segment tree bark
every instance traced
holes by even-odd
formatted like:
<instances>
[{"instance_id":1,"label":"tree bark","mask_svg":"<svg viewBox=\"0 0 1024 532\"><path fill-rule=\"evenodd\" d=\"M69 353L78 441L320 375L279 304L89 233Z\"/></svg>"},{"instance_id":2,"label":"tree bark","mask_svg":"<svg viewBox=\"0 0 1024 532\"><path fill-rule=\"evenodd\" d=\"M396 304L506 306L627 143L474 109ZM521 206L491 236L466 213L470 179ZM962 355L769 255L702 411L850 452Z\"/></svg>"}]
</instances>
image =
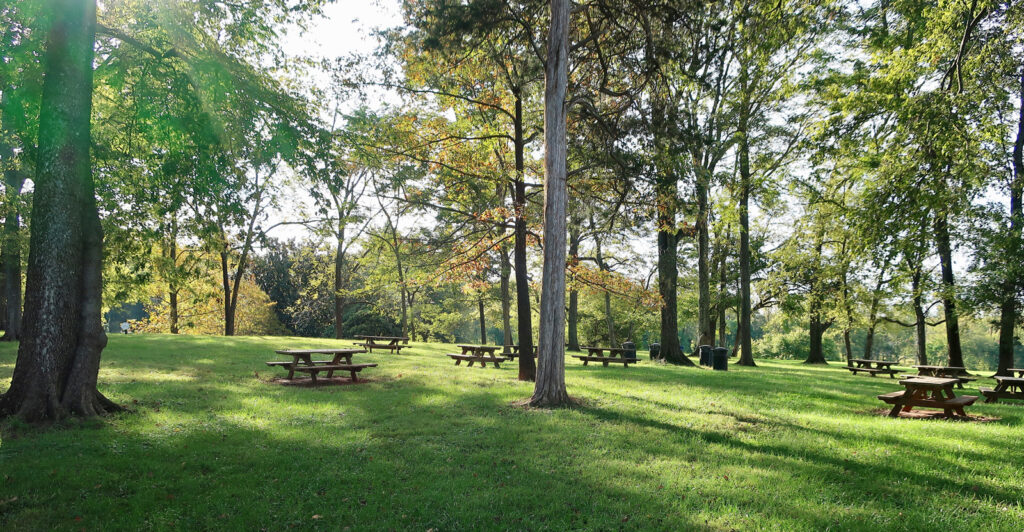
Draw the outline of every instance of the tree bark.
<instances>
[{"instance_id":1,"label":"tree bark","mask_svg":"<svg viewBox=\"0 0 1024 532\"><path fill-rule=\"evenodd\" d=\"M545 156L544 252L540 316L537 377L534 392L530 402L531 406L554 407L567 405L570 401L565 384L564 358L565 354L565 288L567 193L567 156L566 103L570 14L570 0L550 0L551 15L545 81Z\"/></svg>"},{"instance_id":2,"label":"tree bark","mask_svg":"<svg viewBox=\"0 0 1024 532\"><path fill-rule=\"evenodd\" d=\"M510 315L511 307L510 287L511 267L511 261L509 251L506 245L502 244L500 251L500 266L501 270L500 279L500 291L501 303L504 353L510 353L509 345L512 346L511 319Z\"/></svg>"},{"instance_id":3,"label":"tree bark","mask_svg":"<svg viewBox=\"0 0 1024 532\"><path fill-rule=\"evenodd\" d=\"M517 87L514 91L515 103L514 138L516 177L514 184L514 223L515 227L514 250L514 265L515 269L518 341L521 355L518 361L518 379L524 381L534 381L536 377L537 364L534 358L531 309L526 250L527 246L527 229L526 216L527 206L525 176L523 123L521 92Z\"/></svg>"},{"instance_id":4,"label":"tree bark","mask_svg":"<svg viewBox=\"0 0 1024 532\"><path fill-rule=\"evenodd\" d=\"M923 307L922 278L922 266L918 262L912 277L913 304L916 320L915 324L917 357L917 361L919 365L928 365L926 337L926 316Z\"/></svg>"},{"instance_id":5,"label":"tree bark","mask_svg":"<svg viewBox=\"0 0 1024 532\"><path fill-rule=\"evenodd\" d=\"M1024 195L1024 71L1020 77L1020 105L1017 133L1012 156L1013 160L1013 179L1010 185L1010 220L1009 235L1019 250L1022 243L1022 228L1024 224L1022 208L1022 195ZM1004 283L1004 299L1001 306L998 359L996 375L1010 376L1008 369L1014 367L1014 352L1015 334L1018 318L1018 305L1017 296L1020 280L1011 272Z\"/></svg>"},{"instance_id":6,"label":"tree bark","mask_svg":"<svg viewBox=\"0 0 1024 532\"><path fill-rule=\"evenodd\" d=\"M709 177L705 171L698 169L696 189L698 209L696 224L698 240L698 345L714 345L714 327L711 315L710 275L709 258L710 247L709 230L709 221L710 211L708 193L709 195Z\"/></svg>"},{"instance_id":7,"label":"tree bark","mask_svg":"<svg viewBox=\"0 0 1024 532\"><path fill-rule=\"evenodd\" d=\"M748 132L749 114L747 110L750 105L744 105L740 116L737 147L739 160L740 188L739 208L740 240L739 258L740 280L740 315L737 332L740 356L737 365L756 367L752 352L751 325L751 276L750 265L751 257L749 233L750 229L749 218L749 202L752 184L749 162L749 145Z\"/></svg>"},{"instance_id":8,"label":"tree bark","mask_svg":"<svg viewBox=\"0 0 1024 532\"><path fill-rule=\"evenodd\" d=\"M618 343L611 303L611 292L605 291L603 295L606 321L606 326L608 330L609 342L609 346L616 347ZM610 271L605 263L601 243L600 236L595 234L595 256L598 266L601 271Z\"/></svg>"},{"instance_id":9,"label":"tree bark","mask_svg":"<svg viewBox=\"0 0 1024 532\"><path fill-rule=\"evenodd\" d=\"M343 320L346 303L343 293L345 286L344 272L345 262L345 236L346 228L345 219L343 213L339 212L339 219L336 234L337 242L334 265L334 284L333 288L334 296L334 307L335 339L342 339L344 331Z\"/></svg>"},{"instance_id":10,"label":"tree bark","mask_svg":"<svg viewBox=\"0 0 1024 532\"><path fill-rule=\"evenodd\" d=\"M942 276L942 298L944 311L949 360L948 365L955 367L964 367L960 337L958 315L955 300L955 286L951 246L948 222L944 214L938 214L934 224L935 240L940 259Z\"/></svg>"},{"instance_id":11,"label":"tree bark","mask_svg":"<svg viewBox=\"0 0 1024 532\"><path fill-rule=\"evenodd\" d=\"M8 211L4 221L2 244L3 274L4 320L4 334L0 341L15 341L19 339L20 335L22 304L21 292L22 288L22 276L21 271L22 265L20 235L20 217L19 208L21 191L25 180L25 174L17 170L9 169L4 172L6 201L8 205Z\"/></svg>"},{"instance_id":12,"label":"tree bark","mask_svg":"<svg viewBox=\"0 0 1024 532\"><path fill-rule=\"evenodd\" d=\"M47 37L44 80L39 121L38 163L33 196L33 216L28 263L24 330L10 389L0 399L0 415L12 415L28 421L54 420L70 415L93 416L120 409L96 390L101 351L106 343L101 314L102 260L103 236L95 201L90 158L90 133L93 49L95 40L96 6L94 1L54 0L52 6L53 21Z\"/></svg>"},{"instance_id":13,"label":"tree bark","mask_svg":"<svg viewBox=\"0 0 1024 532\"><path fill-rule=\"evenodd\" d=\"M169 333L174 334L179 334L179 315L178 300L179 290L177 286L177 280L174 271L176 271L178 254L176 238L177 238L176 224L175 223L171 236L168 248L169 258L172 271L172 281L168 283L169 307Z\"/></svg>"},{"instance_id":14,"label":"tree bark","mask_svg":"<svg viewBox=\"0 0 1024 532\"><path fill-rule=\"evenodd\" d=\"M486 325L485 310L484 300L482 298L478 300L479 321L480 329L480 339L481 345L486 345L487 343Z\"/></svg>"},{"instance_id":15,"label":"tree bark","mask_svg":"<svg viewBox=\"0 0 1024 532\"><path fill-rule=\"evenodd\" d=\"M569 292L568 325L568 344L567 349L571 351L580 351L578 336L578 292L576 288L572 287ZM569 263L574 265L578 264L578 256L580 240L580 232L578 220L571 220L569 231Z\"/></svg>"}]
</instances>

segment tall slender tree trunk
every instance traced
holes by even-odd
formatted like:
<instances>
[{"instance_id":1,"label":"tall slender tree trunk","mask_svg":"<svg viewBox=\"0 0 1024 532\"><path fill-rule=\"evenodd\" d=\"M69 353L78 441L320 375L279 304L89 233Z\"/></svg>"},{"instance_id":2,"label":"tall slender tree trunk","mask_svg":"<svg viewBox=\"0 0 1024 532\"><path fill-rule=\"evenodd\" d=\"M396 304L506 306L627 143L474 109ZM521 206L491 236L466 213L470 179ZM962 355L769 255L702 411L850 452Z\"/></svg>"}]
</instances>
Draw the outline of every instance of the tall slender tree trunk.
<instances>
[{"instance_id":1,"label":"tall slender tree trunk","mask_svg":"<svg viewBox=\"0 0 1024 532\"><path fill-rule=\"evenodd\" d=\"M224 332L225 336L233 336L235 328L234 319L235 316L231 304L231 276L229 266L229 257L228 246L226 236L224 236L224 248L220 253L222 290L224 294Z\"/></svg>"},{"instance_id":2,"label":"tall slender tree trunk","mask_svg":"<svg viewBox=\"0 0 1024 532\"><path fill-rule=\"evenodd\" d=\"M179 290L176 275L172 274L172 280L168 283L169 307L169 333L174 334L179 334L179 315L178 300ZM172 272L176 270L178 257L176 223L172 225L172 230L168 250Z\"/></svg>"},{"instance_id":3,"label":"tall slender tree trunk","mask_svg":"<svg viewBox=\"0 0 1024 532\"><path fill-rule=\"evenodd\" d=\"M536 377L537 363L533 356L532 316L527 265L527 229L526 216L527 206L525 172L522 103L520 89L514 89L515 105L514 136L516 175L514 186L514 212L515 216L514 261L516 286L517 328L521 356L518 361L518 379L524 381L534 381Z\"/></svg>"},{"instance_id":4,"label":"tall slender tree trunk","mask_svg":"<svg viewBox=\"0 0 1024 532\"><path fill-rule=\"evenodd\" d=\"M511 310L510 282L511 272L511 260L509 251L506 245L503 244L500 249L500 289L502 320L502 324L504 353L510 353L509 346L513 345L511 329L511 318L510 314Z\"/></svg>"},{"instance_id":5,"label":"tall slender tree trunk","mask_svg":"<svg viewBox=\"0 0 1024 532\"><path fill-rule=\"evenodd\" d=\"M537 374L534 392L530 402L532 406L552 407L564 405L570 402L565 383L564 361L565 351L565 291L567 192L567 154L566 103L570 14L571 0L550 0L551 15L545 81L545 180L543 273L541 299Z\"/></svg>"},{"instance_id":6,"label":"tall slender tree trunk","mask_svg":"<svg viewBox=\"0 0 1024 532\"><path fill-rule=\"evenodd\" d=\"M614 347L618 345L618 341L615 326L611 303L611 292L605 291L603 295L606 324L610 345ZM604 257L602 248L600 235L595 235L595 258L600 271L611 271L604 261Z\"/></svg>"},{"instance_id":7,"label":"tall slender tree trunk","mask_svg":"<svg viewBox=\"0 0 1024 532\"><path fill-rule=\"evenodd\" d=\"M101 353L106 344L101 312L103 234L98 215L91 172L90 141L93 48L95 39L96 5L94 1L54 0L45 56L45 73L39 121L38 161L34 187L23 335L10 388L0 399L0 416L12 415L28 421L52 420L71 415L93 416L120 409L96 390Z\"/></svg>"},{"instance_id":8,"label":"tall slender tree trunk","mask_svg":"<svg viewBox=\"0 0 1024 532\"><path fill-rule=\"evenodd\" d=\"M4 223L2 240L3 282L4 312L5 332L0 341L17 341L20 336L22 304L21 293L22 288L20 226L19 208L21 191L25 180L25 174L19 170L9 169L4 172L6 202L9 208Z\"/></svg>"},{"instance_id":9,"label":"tall slender tree trunk","mask_svg":"<svg viewBox=\"0 0 1024 532\"><path fill-rule=\"evenodd\" d=\"M710 211L709 202L709 178L704 171L698 170L696 190L698 209L696 224L698 242L698 345L713 345L715 341L711 311L710 276L709 255L710 251L709 226Z\"/></svg>"},{"instance_id":10,"label":"tall slender tree trunk","mask_svg":"<svg viewBox=\"0 0 1024 532\"><path fill-rule=\"evenodd\" d=\"M718 325L718 345L724 347L727 345L727 326L726 315L728 298L727 297L727 253L728 247L726 244L730 238L731 226L727 226L725 232L724 241L720 241L718 246L719 250L719 258L718 269L719 279L718 302L716 306Z\"/></svg>"},{"instance_id":11,"label":"tall slender tree trunk","mask_svg":"<svg viewBox=\"0 0 1024 532\"><path fill-rule=\"evenodd\" d=\"M879 272L872 295L869 310L868 327L866 331L863 359L871 359L875 333L878 322L878 312L881 299L880 292L885 282L885 277L887 273L889 263L887 260Z\"/></svg>"},{"instance_id":12,"label":"tall slender tree trunk","mask_svg":"<svg viewBox=\"0 0 1024 532\"><path fill-rule=\"evenodd\" d=\"M1018 249L1023 245L1022 230L1024 223L1022 208L1022 195L1024 195L1024 70L1020 77L1020 107L1017 133L1012 156L1013 160L1013 179L1010 185L1010 236ZM1015 334L1018 318L1018 307L1017 294L1021 280L1010 272L1004 284L1004 299L1001 305L997 375L1010 375L1008 369L1014 367L1014 352Z\"/></svg>"},{"instance_id":13,"label":"tall slender tree trunk","mask_svg":"<svg viewBox=\"0 0 1024 532\"><path fill-rule=\"evenodd\" d=\"M921 365L928 365L926 329L927 326L926 317L923 306L922 279L922 274L921 265L918 263L912 278L913 304L916 320L915 324L917 359L917 363Z\"/></svg>"},{"instance_id":14,"label":"tall slender tree trunk","mask_svg":"<svg viewBox=\"0 0 1024 532\"><path fill-rule=\"evenodd\" d=\"M940 259L942 278L942 298L944 311L949 360L948 365L955 367L963 367L964 363L961 346L958 315L955 300L955 286L951 247L948 221L944 214L938 214L934 226L936 245Z\"/></svg>"},{"instance_id":15,"label":"tall slender tree trunk","mask_svg":"<svg viewBox=\"0 0 1024 532\"><path fill-rule=\"evenodd\" d=\"M480 330L480 337L481 345L486 345L487 343L485 308L484 301L481 297L478 301L479 320Z\"/></svg>"},{"instance_id":16,"label":"tall slender tree trunk","mask_svg":"<svg viewBox=\"0 0 1024 532\"><path fill-rule=\"evenodd\" d=\"M567 349L571 351L580 351L578 336L578 292L575 286L571 286L569 293L568 324L568 344ZM580 240L580 232L578 220L571 220L569 230L569 260L571 265L577 265Z\"/></svg>"},{"instance_id":17,"label":"tall slender tree trunk","mask_svg":"<svg viewBox=\"0 0 1024 532\"><path fill-rule=\"evenodd\" d=\"M740 356L737 365L746 366L755 366L752 350L751 327L751 272L750 267L751 257L750 244L749 203L752 186L749 158L748 124L749 120L749 91L745 90L745 103L742 107L739 123L737 148L738 152L740 181L739 216L739 268L740 272L739 317L737 332ZM746 71L744 62L744 75Z\"/></svg>"},{"instance_id":18,"label":"tall slender tree trunk","mask_svg":"<svg viewBox=\"0 0 1024 532\"><path fill-rule=\"evenodd\" d=\"M344 334L344 326L343 321L346 304L346 298L344 294L345 286L344 267L345 269L345 248L346 226L344 217L339 212L339 217L338 226L335 234L337 241L334 264L334 283L333 287L334 299L334 330L336 339L342 339Z\"/></svg>"}]
</instances>

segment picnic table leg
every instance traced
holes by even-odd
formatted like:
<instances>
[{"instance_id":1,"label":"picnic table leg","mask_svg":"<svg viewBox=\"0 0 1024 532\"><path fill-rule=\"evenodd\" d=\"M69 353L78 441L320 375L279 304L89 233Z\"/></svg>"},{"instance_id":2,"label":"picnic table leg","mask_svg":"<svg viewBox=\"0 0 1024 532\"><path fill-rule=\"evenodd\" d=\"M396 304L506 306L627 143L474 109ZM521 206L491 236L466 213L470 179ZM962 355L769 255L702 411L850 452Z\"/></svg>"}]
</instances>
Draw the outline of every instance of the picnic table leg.
<instances>
[{"instance_id":1,"label":"picnic table leg","mask_svg":"<svg viewBox=\"0 0 1024 532\"><path fill-rule=\"evenodd\" d=\"M350 370L351 380L354 383L358 382L357 374L358 372L354 370Z\"/></svg>"},{"instance_id":2,"label":"picnic table leg","mask_svg":"<svg viewBox=\"0 0 1024 532\"><path fill-rule=\"evenodd\" d=\"M312 371L310 372L311 380L312 384L315 385L317 384L317 371Z\"/></svg>"},{"instance_id":3,"label":"picnic table leg","mask_svg":"<svg viewBox=\"0 0 1024 532\"><path fill-rule=\"evenodd\" d=\"M585 367L586 366L588 365L588 360L584 359L583 362Z\"/></svg>"},{"instance_id":4,"label":"picnic table leg","mask_svg":"<svg viewBox=\"0 0 1024 532\"><path fill-rule=\"evenodd\" d=\"M458 366L460 365L461 361L461 359L455 359L455 365Z\"/></svg>"}]
</instances>

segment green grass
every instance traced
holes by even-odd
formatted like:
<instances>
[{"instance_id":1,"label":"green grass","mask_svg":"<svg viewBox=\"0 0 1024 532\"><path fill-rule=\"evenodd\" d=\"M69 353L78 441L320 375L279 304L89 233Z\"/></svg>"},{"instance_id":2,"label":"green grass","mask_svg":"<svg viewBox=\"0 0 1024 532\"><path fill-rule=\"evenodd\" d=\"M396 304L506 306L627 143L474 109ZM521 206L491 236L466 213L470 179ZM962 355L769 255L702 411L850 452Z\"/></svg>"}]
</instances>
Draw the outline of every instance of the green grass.
<instances>
[{"instance_id":1,"label":"green grass","mask_svg":"<svg viewBox=\"0 0 1024 532\"><path fill-rule=\"evenodd\" d=\"M1024 530L1023 404L974 405L967 412L999 419L987 423L888 418L876 412L884 405L873 396L899 388L892 379L850 375L839 367L810 367L788 362L759 361L760 368L716 372L659 365L646 361L634 367L583 367L574 359L567 360L568 391L583 404L573 409L535 410L512 405L530 394L533 384L517 382L514 363L500 369L456 367L444 355L452 346L419 343L401 354L357 355L356 360L381 364L362 373L374 382L312 389L272 385L262 380L285 372L264 366L274 348L339 345L335 340L239 337L111 336L100 374L100 389L133 412L100 420L72 421L44 429L9 421L0 425L0 530L92 530L309 529L342 530L570 529L1011 530ZM15 360L15 345L0 345L0 389L6 389Z\"/></svg>"}]
</instances>

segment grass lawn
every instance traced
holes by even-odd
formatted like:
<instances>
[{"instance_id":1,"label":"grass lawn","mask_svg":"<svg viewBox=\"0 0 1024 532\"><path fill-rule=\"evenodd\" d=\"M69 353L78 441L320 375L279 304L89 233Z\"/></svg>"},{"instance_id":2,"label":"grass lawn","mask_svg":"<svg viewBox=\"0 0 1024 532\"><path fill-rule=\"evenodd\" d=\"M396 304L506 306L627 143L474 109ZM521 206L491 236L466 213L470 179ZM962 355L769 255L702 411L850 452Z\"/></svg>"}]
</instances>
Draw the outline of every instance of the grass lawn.
<instances>
[{"instance_id":1,"label":"grass lawn","mask_svg":"<svg viewBox=\"0 0 1024 532\"><path fill-rule=\"evenodd\" d=\"M453 346L415 343L403 354L356 355L355 361L381 364L360 374L373 382L318 388L285 387L264 381L285 371L263 365L279 347L339 346L337 341L290 338L135 336L111 336L100 374L100 389L133 412L100 420L72 421L45 430L8 421L0 426L0 530L94 530L309 529L342 530L576 529L981 530L1024 530L1024 404L975 404L967 412L999 419L977 422L886 418L875 395L899 388L895 380L851 375L840 367L809 367L789 362L759 361L760 367L722 372L657 365L645 360L634 367L583 367L576 359L567 359L567 386L581 407L550 411L512 406L532 392L532 384L517 382L515 363L487 369L456 367L443 354ZM0 391L8 388L17 347L3 343L0 347Z\"/></svg>"}]
</instances>

